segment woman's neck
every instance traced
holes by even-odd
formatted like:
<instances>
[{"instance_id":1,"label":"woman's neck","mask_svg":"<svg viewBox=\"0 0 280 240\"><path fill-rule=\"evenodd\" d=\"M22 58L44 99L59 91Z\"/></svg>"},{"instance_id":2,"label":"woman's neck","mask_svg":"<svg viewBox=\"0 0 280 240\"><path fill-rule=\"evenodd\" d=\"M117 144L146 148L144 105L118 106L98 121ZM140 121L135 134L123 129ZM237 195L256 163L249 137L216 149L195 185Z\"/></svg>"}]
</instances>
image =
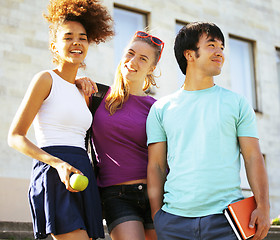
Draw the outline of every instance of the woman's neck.
<instances>
[{"instance_id":1,"label":"woman's neck","mask_svg":"<svg viewBox=\"0 0 280 240\"><path fill-rule=\"evenodd\" d=\"M142 87L129 86L129 92L131 95L142 96L146 96L145 92L143 91Z\"/></svg>"},{"instance_id":2,"label":"woman's neck","mask_svg":"<svg viewBox=\"0 0 280 240\"><path fill-rule=\"evenodd\" d=\"M128 81L129 89L129 93L133 95L140 96L144 96L146 95L144 91L143 90L143 85L144 81L142 82L138 81L140 82L132 82Z\"/></svg>"},{"instance_id":3,"label":"woman's neck","mask_svg":"<svg viewBox=\"0 0 280 240\"><path fill-rule=\"evenodd\" d=\"M66 81L67 81L73 84L75 83L75 81L79 66L73 66L73 64L60 64L62 65L58 65L56 69L54 71L62 78Z\"/></svg>"}]
</instances>

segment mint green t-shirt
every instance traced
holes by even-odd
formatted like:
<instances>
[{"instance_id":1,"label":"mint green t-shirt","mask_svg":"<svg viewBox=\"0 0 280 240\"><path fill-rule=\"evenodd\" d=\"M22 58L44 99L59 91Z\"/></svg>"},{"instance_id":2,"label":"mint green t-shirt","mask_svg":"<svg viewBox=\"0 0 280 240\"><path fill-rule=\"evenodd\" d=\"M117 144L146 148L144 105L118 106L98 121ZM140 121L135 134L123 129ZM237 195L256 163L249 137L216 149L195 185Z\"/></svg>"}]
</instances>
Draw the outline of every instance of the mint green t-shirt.
<instances>
[{"instance_id":1,"label":"mint green t-shirt","mask_svg":"<svg viewBox=\"0 0 280 240\"><path fill-rule=\"evenodd\" d=\"M164 201L163 210L176 215L188 217L198 217L221 213L226 208L228 204L239 199L243 198L240 186L240 150L238 142L238 137L251 137L258 138L256 125L255 114L253 110L244 97L216 85L207 89L195 91L188 91L181 89L174 93L157 101L152 107L148 116L147 123L147 130L148 144L159 142L167 141L167 161L170 169L164 187Z\"/></svg>"}]
</instances>

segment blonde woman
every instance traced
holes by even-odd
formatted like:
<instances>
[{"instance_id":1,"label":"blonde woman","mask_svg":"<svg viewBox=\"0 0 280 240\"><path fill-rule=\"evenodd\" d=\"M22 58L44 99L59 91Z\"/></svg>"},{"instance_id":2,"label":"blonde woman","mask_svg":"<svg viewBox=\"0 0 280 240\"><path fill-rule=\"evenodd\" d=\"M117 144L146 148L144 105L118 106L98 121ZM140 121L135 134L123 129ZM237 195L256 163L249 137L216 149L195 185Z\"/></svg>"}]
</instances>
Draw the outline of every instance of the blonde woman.
<instances>
[{"instance_id":1,"label":"blonde woman","mask_svg":"<svg viewBox=\"0 0 280 240\"><path fill-rule=\"evenodd\" d=\"M154 229L150 209L146 186L148 155L146 140L146 119L150 108L156 100L152 97L147 95L145 92L150 86L155 84L153 72L156 67L161 55L164 45L161 40L145 32L139 31L135 33L130 43L127 47L118 67L114 83L101 103L94 116L93 127L93 141L95 146L99 172L97 178L100 190L105 217L111 238L114 240L133 240L156 239L156 235Z\"/></svg>"}]
</instances>

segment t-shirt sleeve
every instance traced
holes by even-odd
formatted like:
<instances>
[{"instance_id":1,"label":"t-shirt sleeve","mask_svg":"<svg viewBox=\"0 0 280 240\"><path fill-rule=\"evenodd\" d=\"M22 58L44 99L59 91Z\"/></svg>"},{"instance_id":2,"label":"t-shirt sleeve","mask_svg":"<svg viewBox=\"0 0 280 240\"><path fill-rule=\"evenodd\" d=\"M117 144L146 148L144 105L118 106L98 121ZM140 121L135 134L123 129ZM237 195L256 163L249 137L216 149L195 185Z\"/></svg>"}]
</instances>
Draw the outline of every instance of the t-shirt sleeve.
<instances>
[{"instance_id":1,"label":"t-shirt sleeve","mask_svg":"<svg viewBox=\"0 0 280 240\"><path fill-rule=\"evenodd\" d=\"M153 143L166 141L166 134L162 124L162 118L161 118L159 113L159 109L156 108L155 103L151 108L149 113L148 116L146 124L147 140L147 145Z\"/></svg>"},{"instance_id":2,"label":"t-shirt sleeve","mask_svg":"<svg viewBox=\"0 0 280 240\"><path fill-rule=\"evenodd\" d=\"M256 116L254 110L245 98L246 97L242 97L240 100L239 109L239 118L237 124L237 136L240 137L250 137L259 138L258 135L257 129Z\"/></svg>"}]
</instances>

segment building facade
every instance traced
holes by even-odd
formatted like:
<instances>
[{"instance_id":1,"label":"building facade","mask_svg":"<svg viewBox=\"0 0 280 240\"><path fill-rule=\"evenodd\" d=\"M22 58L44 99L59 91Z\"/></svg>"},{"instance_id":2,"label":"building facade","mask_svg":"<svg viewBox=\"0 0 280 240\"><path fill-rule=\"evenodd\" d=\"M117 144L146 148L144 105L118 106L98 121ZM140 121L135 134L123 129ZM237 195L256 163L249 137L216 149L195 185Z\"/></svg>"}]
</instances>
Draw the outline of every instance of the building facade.
<instances>
[{"instance_id":1,"label":"building facade","mask_svg":"<svg viewBox=\"0 0 280 240\"><path fill-rule=\"evenodd\" d=\"M280 14L280 2L276 0L227 0L214 0L210 1L202 0L140 0L136 1L126 0L103 0L114 18L116 35L113 39L97 46L91 46L86 59L87 68L79 73L90 77L97 82L112 84L116 67L124 48L135 31L147 29L165 42L165 48L160 62L156 72L160 76L157 80L158 88L153 88L152 92L157 99L175 91L182 85L184 78L177 66L173 51L174 38L179 29L188 22L199 21L208 21L216 23L222 30L225 36L226 43L225 54L226 59L223 69L222 74L215 79L216 83L224 87L245 95L256 111L261 149L264 155L269 178L270 190L271 218L278 216L280 212L280 193L279 180L280 158ZM35 1L31 0L0 0L0 28L1 32L0 45L0 57L1 61L0 70L0 117L1 121L0 130L0 184L1 188L0 201L0 221L31 221L27 198L29 180L32 163L32 159L28 158L8 147L7 142L7 135L10 124L32 77L39 71L52 68L51 55L48 49L48 26L42 16L42 12L46 10L48 0ZM246 180L244 170L242 170L242 184L245 194L250 194L249 186ZM35 141L32 126L27 136Z\"/></svg>"}]
</instances>

